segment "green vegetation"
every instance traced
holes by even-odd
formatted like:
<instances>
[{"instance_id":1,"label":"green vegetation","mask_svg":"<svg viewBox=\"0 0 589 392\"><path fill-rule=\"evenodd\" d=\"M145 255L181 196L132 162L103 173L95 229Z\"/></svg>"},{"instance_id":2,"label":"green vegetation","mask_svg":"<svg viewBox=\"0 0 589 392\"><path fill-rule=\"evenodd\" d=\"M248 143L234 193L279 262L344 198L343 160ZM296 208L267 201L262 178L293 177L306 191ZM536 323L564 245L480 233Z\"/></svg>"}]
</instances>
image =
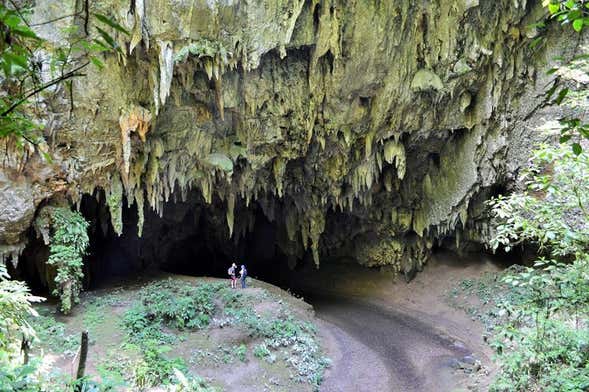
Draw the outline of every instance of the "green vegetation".
<instances>
[{"instance_id":1,"label":"green vegetation","mask_svg":"<svg viewBox=\"0 0 589 392\"><path fill-rule=\"evenodd\" d=\"M23 342L30 342L36 335L28 320L29 316L36 316L37 312L32 308L32 303L42 301L40 297L32 296L24 283L18 281L10 280L4 264L0 263L0 390L9 392L19 390L28 391L30 381L36 372L36 367L34 363L25 363L29 358L22 358L21 349Z\"/></svg>"},{"instance_id":2,"label":"green vegetation","mask_svg":"<svg viewBox=\"0 0 589 392\"><path fill-rule=\"evenodd\" d=\"M321 349L316 340L316 330L312 324L295 319L288 311L282 311L272 316L263 316L255 314L243 307L238 308L226 307L225 314L230 318L230 322L246 329L252 338L263 338L263 343L254 350L254 355L259 358L263 358L273 363L275 357L270 350L282 354L282 358L293 368L297 371L297 377L299 381L306 381L317 388L321 384L325 368L330 365L329 359L323 356Z\"/></svg>"},{"instance_id":3,"label":"green vegetation","mask_svg":"<svg viewBox=\"0 0 589 392\"><path fill-rule=\"evenodd\" d=\"M44 306L37 315L26 320L38 333L31 352L31 361L26 365L13 361L0 370L0 389L9 384L19 391L68 391L75 387L93 391L138 390L157 388L168 391L220 391L208 380L195 376L202 369L214 369L223 374L241 366L242 372L249 368L251 361L260 361L262 372L270 372L273 380L281 379L293 385L306 384L308 388L318 388L329 362L322 354L313 325L298 318L293 308L264 289L255 288L250 291L232 290L223 282L201 282L197 285L173 278L149 283L138 289L122 289L103 295L83 295L79 311L73 316L60 319L59 313ZM41 363L41 355L52 354L71 362L79 347L79 328L90 329L92 357L94 361L95 373L76 381L57 368L49 372ZM225 336L230 340L210 339L210 335ZM20 349L20 339L15 346L15 350ZM255 310L262 303L262 311Z\"/></svg>"},{"instance_id":4,"label":"green vegetation","mask_svg":"<svg viewBox=\"0 0 589 392\"><path fill-rule=\"evenodd\" d=\"M492 249L502 248L508 251L522 244L537 246L541 255L532 267L513 267L498 275L487 275L476 281L463 281L453 293L455 304L461 294L476 295L480 302L466 309L470 314L484 322L489 332L489 342L496 352L500 371L492 387L493 391L515 391L532 390L555 391L581 391L589 389L589 256L587 252L589 247L587 203L589 199L585 191L589 186L589 160L584 152L577 154L565 147L543 145L536 151L526 176L529 185L526 191L505 197L501 196L490 202L496 222L496 232L490 243Z\"/></svg>"},{"instance_id":5,"label":"green vegetation","mask_svg":"<svg viewBox=\"0 0 589 392\"><path fill-rule=\"evenodd\" d=\"M528 170L523 174L528 186L524 191L507 196L500 196L489 203L495 220L495 234L488 244L493 250L502 249L509 251L518 246L535 246L540 254L532 267L512 267L498 276L484 277L476 282L463 282L454 294L456 298L461 293L476 294L483 308L470 307L466 310L484 322L491 333L490 343L496 352L501 371L491 389L498 391L542 390L547 391L589 391L589 268L589 197L586 191L589 186L589 159L584 150L584 139L589 139L589 126L581 118L569 116L558 120L559 142L571 144L571 149L544 144L535 151ZM586 54L580 54L547 71L556 78L546 95L547 101L559 105L566 105L577 113L587 108L588 92L578 78L589 76L589 62ZM548 10L548 20L555 20L579 33L589 24L589 4L583 0L552 0L542 2ZM532 44L542 41L545 37L539 37Z\"/></svg>"},{"instance_id":6,"label":"green vegetation","mask_svg":"<svg viewBox=\"0 0 589 392\"><path fill-rule=\"evenodd\" d=\"M44 213L39 216L37 225L49 231L50 254L47 264L54 266L57 271L55 278L55 287L53 294L60 297L62 312L66 314L70 312L73 306L79 302L79 294L81 290L83 274L82 270L83 264L83 257L89 244L89 238L87 233L88 223L80 213L64 207L53 207L44 209Z\"/></svg>"},{"instance_id":7,"label":"green vegetation","mask_svg":"<svg viewBox=\"0 0 589 392\"><path fill-rule=\"evenodd\" d=\"M179 335L169 332L164 332L164 327L179 331L210 328L210 322L213 315L222 316L221 326L232 325L245 330L252 340L263 339L263 343L254 349L254 357L272 363L276 361L276 354L280 353L285 363L296 371L296 379L300 382L307 382L316 387L320 386L325 368L329 365L329 360L324 357L316 340L316 330L312 324L295 319L288 310L283 308L277 313L260 315L252 311L252 307L259 298L246 295L242 292L230 289L225 283L206 283L194 286L170 280L149 284L140 291L140 300L127 311L123 318L123 324L128 336L125 350L135 350L140 353L140 359L131 364L134 376L131 382L138 387L166 384L174 380L174 369L185 371L186 363L181 360L168 358L165 354L171 352L171 346L179 343ZM230 364L237 360L245 363L248 359L248 347L243 343L231 348L220 346L213 352L198 349L193 351L191 362L200 362L206 359L216 365ZM222 303L214 302L217 297ZM261 298L267 298L265 292Z\"/></svg>"},{"instance_id":8,"label":"green vegetation","mask_svg":"<svg viewBox=\"0 0 589 392\"><path fill-rule=\"evenodd\" d=\"M0 4L0 74L5 93L0 99L0 139L8 138L15 143L17 147L22 148L25 141L36 146L42 141L40 114L37 103L43 98L41 94L60 84L64 84L71 93L71 79L83 76L82 70L92 63L100 69L104 66L100 56L104 53L111 52L121 56L123 52L107 29L128 35L128 32L111 18L93 11L90 1L76 16L84 23L74 24L62 33L76 38L60 46L53 46L34 32L29 21L32 10L24 7L17 7L13 1L10 5ZM45 151L41 150L46 158L50 157Z\"/></svg>"}]
</instances>

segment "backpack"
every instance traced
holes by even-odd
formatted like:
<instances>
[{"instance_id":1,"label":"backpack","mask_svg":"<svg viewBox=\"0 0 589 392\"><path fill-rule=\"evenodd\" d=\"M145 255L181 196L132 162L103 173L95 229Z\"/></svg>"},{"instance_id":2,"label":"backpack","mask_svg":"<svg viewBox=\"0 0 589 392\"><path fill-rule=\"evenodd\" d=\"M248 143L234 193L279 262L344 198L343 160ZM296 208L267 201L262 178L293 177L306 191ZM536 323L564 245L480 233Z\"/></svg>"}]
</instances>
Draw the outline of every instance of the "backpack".
<instances>
[{"instance_id":1,"label":"backpack","mask_svg":"<svg viewBox=\"0 0 589 392\"><path fill-rule=\"evenodd\" d=\"M247 270L244 266L242 276L245 277L249 274L247 274Z\"/></svg>"},{"instance_id":2,"label":"backpack","mask_svg":"<svg viewBox=\"0 0 589 392\"><path fill-rule=\"evenodd\" d=\"M230 267L227 272L228 272L228 275L234 275L234 268L232 267Z\"/></svg>"}]
</instances>

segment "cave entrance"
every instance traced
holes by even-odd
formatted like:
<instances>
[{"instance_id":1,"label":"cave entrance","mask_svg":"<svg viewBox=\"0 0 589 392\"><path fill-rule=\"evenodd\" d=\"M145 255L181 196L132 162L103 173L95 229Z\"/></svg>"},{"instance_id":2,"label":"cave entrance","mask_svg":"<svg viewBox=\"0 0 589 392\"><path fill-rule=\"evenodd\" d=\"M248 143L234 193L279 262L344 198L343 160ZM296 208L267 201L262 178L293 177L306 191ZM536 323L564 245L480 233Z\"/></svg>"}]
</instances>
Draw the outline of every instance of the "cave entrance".
<instances>
[{"instance_id":1,"label":"cave entrance","mask_svg":"<svg viewBox=\"0 0 589 392\"><path fill-rule=\"evenodd\" d=\"M223 201L215 200L210 205L196 192L187 197L187 201L171 201L164 204L160 215L149 208L145 209L143 232L139 237L138 224L139 218L136 206L124 206L123 211L123 230L120 236L114 232L104 195L102 191L94 196L84 196L79 209L90 223L90 248L86 263L86 286L91 289L100 287L115 280L125 280L143 274L161 271L177 274L226 278L228 269L232 262L246 265L250 276L283 287L288 286L289 269L286 255L278 246L278 223L269 221L257 203L252 203L248 209L249 228L246 232L234 233L230 238Z\"/></svg>"}]
</instances>

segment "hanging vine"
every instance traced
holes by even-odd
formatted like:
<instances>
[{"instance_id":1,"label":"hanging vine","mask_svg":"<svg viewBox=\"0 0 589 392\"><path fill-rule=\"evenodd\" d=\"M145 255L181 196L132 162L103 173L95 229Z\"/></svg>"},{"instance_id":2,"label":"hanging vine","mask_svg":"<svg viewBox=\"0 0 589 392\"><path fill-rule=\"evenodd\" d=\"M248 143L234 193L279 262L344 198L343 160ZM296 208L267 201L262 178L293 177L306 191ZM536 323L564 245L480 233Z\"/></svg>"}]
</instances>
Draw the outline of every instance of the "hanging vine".
<instances>
[{"instance_id":1,"label":"hanging vine","mask_svg":"<svg viewBox=\"0 0 589 392\"><path fill-rule=\"evenodd\" d=\"M61 311L66 314L70 313L73 306L79 302L79 294L82 288L83 268L83 258L89 244L89 238L87 232L89 224L80 213L65 207L49 207L41 211L36 224L44 238L45 242L50 245L50 254L47 264L55 267L56 273L54 280L55 284L53 295L58 296L61 302Z\"/></svg>"}]
</instances>

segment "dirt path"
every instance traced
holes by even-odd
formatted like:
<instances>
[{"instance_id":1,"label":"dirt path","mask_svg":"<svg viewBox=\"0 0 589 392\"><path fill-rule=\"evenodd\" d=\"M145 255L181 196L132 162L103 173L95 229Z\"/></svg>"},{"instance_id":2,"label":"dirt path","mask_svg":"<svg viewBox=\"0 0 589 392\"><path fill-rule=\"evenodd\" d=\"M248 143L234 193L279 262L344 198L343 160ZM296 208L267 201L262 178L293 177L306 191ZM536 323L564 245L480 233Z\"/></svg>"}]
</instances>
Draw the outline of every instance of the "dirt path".
<instances>
[{"instance_id":1,"label":"dirt path","mask_svg":"<svg viewBox=\"0 0 589 392\"><path fill-rule=\"evenodd\" d=\"M312 299L318 317L345 333L337 343L345 352L342 361L334 363L335 377L330 374L322 390L329 391L372 391L376 390L389 391L437 391L452 390L455 386L452 380L453 364L471 354L469 350L456 344L450 339L441 335L439 331L417 319L406 314L381 307L367 302L326 296ZM373 353L377 354L385 366L386 374L379 377L374 373L358 388L352 372L361 373L365 368L371 371L376 367L366 361L366 357ZM365 347L359 350L349 349L348 345L358 345L358 341ZM382 383L382 379L389 379L388 383Z\"/></svg>"},{"instance_id":2,"label":"dirt path","mask_svg":"<svg viewBox=\"0 0 589 392\"><path fill-rule=\"evenodd\" d=\"M327 349L332 352L333 363L321 390L329 392L366 391L440 391L485 390L485 383L471 377L457 367L481 362L484 370L492 368L489 349L482 342L480 326L463 313L449 307L444 298L448 291L462 279L475 277L486 271L497 270L497 265L487 258L464 260L450 254L443 254L437 256L417 278L409 284L393 280L391 274L360 268L352 268L335 265L322 267L318 275L305 275L302 280L307 300L313 305L327 335L333 338L327 340Z\"/></svg>"},{"instance_id":3,"label":"dirt path","mask_svg":"<svg viewBox=\"0 0 589 392\"><path fill-rule=\"evenodd\" d=\"M326 373L326 378L321 387L321 391L326 392L355 391L361 392L388 391L391 381L387 365L375 351L363 344L357 339L336 325L323 318L318 323L323 336L323 340L328 348L332 364Z\"/></svg>"}]
</instances>

